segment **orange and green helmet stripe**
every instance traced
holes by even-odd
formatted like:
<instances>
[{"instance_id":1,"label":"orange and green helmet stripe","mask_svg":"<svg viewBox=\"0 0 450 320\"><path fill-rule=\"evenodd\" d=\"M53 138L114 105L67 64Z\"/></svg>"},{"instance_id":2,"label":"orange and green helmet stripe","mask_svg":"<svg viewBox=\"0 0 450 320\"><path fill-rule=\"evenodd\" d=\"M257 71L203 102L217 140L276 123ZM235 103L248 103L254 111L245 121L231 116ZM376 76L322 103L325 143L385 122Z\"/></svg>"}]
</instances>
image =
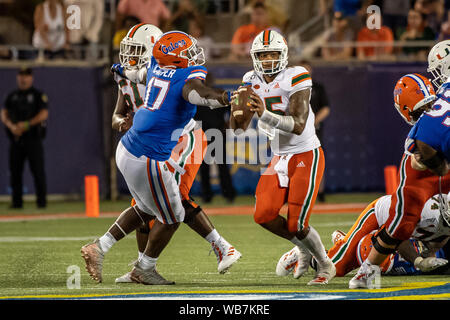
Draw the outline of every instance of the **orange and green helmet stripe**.
<instances>
[{"instance_id":1,"label":"orange and green helmet stripe","mask_svg":"<svg viewBox=\"0 0 450 320\"><path fill-rule=\"evenodd\" d=\"M130 32L128 36L130 37L128 38L132 38L137 30L146 23L141 23L136 25L135 25L133 29Z\"/></svg>"},{"instance_id":2,"label":"orange and green helmet stripe","mask_svg":"<svg viewBox=\"0 0 450 320\"><path fill-rule=\"evenodd\" d=\"M269 45L270 43L270 38L271 30L265 30L263 34L263 45Z\"/></svg>"}]
</instances>

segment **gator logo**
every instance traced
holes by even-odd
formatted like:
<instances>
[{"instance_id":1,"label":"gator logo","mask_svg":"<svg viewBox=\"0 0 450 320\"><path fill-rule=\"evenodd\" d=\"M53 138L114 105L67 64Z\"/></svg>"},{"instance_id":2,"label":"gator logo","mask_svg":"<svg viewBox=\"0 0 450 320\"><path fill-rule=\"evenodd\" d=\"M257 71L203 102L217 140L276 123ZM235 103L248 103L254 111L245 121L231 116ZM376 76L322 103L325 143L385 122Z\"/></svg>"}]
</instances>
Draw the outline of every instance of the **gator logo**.
<instances>
[{"instance_id":1,"label":"gator logo","mask_svg":"<svg viewBox=\"0 0 450 320\"><path fill-rule=\"evenodd\" d=\"M183 39L173 43L171 42L169 46L161 45L161 51L165 54L167 54L180 47L186 46L186 41Z\"/></svg>"}]
</instances>

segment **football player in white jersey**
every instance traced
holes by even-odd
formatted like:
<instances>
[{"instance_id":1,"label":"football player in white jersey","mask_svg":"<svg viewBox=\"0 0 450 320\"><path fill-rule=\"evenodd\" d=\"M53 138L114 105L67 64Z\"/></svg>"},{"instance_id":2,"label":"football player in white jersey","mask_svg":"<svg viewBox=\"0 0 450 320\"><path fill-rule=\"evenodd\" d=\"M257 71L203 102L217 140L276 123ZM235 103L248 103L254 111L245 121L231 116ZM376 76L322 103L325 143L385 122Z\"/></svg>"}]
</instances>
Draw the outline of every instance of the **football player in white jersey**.
<instances>
[{"instance_id":1,"label":"football player in white jersey","mask_svg":"<svg viewBox=\"0 0 450 320\"><path fill-rule=\"evenodd\" d=\"M308 222L324 171L325 161L320 142L316 135L314 125L314 115L309 104L312 84L311 78L306 69L300 66L288 67L288 46L283 36L276 31L267 29L258 34L254 40L250 51L255 69L243 75L243 86L251 86L255 94L251 95L251 110L256 112L259 117L258 128L269 137L274 155L269 166L260 178L256 191L256 203L254 217L255 222L273 233L294 243L299 249L295 257L299 262L299 276L306 272L311 256L317 257L318 269L313 280L307 285L326 284L335 276L335 266L327 255L319 234ZM233 129L246 129L249 123L239 122L231 115L230 124ZM288 214L286 219L279 214L281 207L288 202ZM278 263L277 272L285 267ZM285 259L284 264L289 264L289 259Z\"/></svg>"},{"instance_id":2,"label":"football player in white jersey","mask_svg":"<svg viewBox=\"0 0 450 320\"><path fill-rule=\"evenodd\" d=\"M203 159L207 145L206 137L202 129L197 124L193 118L185 127L177 145L174 149L171 157L167 162L167 166L175 175L180 191L183 206L186 212L184 222L210 244L217 257L218 269L219 273L223 274L240 258L241 254L221 236L200 206L189 196L189 192ZM121 64L129 70L137 70L141 68L150 60L153 46L157 39L163 34L159 28L150 24L141 23L132 27L121 42L119 56ZM144 105L146 84L136 83L113 72L114 79L118 85L118 97L112 119L112 128L120 132L125 132L132 126L134 113ZM152 220L136 230L136 238L138 246L138 259L142 258L154 221ZM128 283L135 282L131 277L131 271L114 280L118 283ZM124 211L132 209L137 204L133 198L130 207Z\"/></svg>"}]
</instances>

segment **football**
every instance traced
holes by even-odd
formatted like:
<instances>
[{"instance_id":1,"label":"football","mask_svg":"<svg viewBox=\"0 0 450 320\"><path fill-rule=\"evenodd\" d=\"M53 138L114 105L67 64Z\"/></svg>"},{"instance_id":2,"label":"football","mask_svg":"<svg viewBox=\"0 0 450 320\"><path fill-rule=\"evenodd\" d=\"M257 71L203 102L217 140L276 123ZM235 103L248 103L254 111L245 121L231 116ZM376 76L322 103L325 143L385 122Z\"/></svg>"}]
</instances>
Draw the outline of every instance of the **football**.
<instances>
[{"instance_id":1,"label":"football","mask_svg":"<svg viewBox=\"0 0 450 320\"><path fill-rule=\"evenodd\" d=\"M251 111L249 102L251 101L250 96L253 91L251 87L245 86L247 87L242 87L238 89L238 93L236 97L232 102L232 114L235 119L239 122L247 121L253 117L255 111Z\"/></svg>"}]
</instances>

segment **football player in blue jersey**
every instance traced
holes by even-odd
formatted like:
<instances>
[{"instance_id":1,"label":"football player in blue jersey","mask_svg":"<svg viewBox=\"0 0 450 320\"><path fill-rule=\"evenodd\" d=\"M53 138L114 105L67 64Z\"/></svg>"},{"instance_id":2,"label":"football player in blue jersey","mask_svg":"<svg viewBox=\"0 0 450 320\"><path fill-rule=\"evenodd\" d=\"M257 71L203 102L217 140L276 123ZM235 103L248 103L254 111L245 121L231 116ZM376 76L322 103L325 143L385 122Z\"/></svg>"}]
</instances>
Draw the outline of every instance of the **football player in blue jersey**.
<instances>
[{"instance_id":1,"label":"football player in blue jersey","mask_svg":"<svg viewBox=\"0 0 450 320\"><path fill-rule=\"evenodd\" d=\"M177 145L174 149L168 163L169 170L174 172L180 191L183 206L185 210L185 223L200 236L210 243L217 259L219 273L224 274L238 260L241 254L220 234L201 207L189 195L190 190L205 155L207 146L206 137L202 129L192 118L185 127ZM130 70L138 70L151 60L153 45L162 34L161 30L155 26L141 23L132 27L121 42L119 56L121 65ZM112 128L123 133L130 128L133 122L133 114L139 109L144 107L145 83L135 83L113 72L114 78L118 85L118 96L112 120ZM152 220L147 226L136 229L136 236L139 258L141 257L146 246L149 232L155 220ZM129 283L134 281L130 278L130 271L116 279L115 283ZM131 206L137 204L133 198Z\"/></svg>"},{"instance_id":2,"label":"football player in blue jersey","mask_svg":"<svg viewBox=\"0 0 450 320\"><path fill-rule=\"evenodd\" d=\"M357 273L349 282L349 288L368 288L376 275L380 272L379 266L389 254L395 252L401 242L410 238L420 216L420 210L428 197L434 194L447 194L450 190L450 177L448 165L450 158L450 50L450 41L446 40L435 45L431 50L428 57L428 72L432 73L434 77L433 84L437 87L437 91L433 106L430 110L422 110L421 114L412 122L413 126L405 142L405 151L399 171L400 181L396 191L392 195L392 201L389 212L389 217L384 226L379 229L373 240L373 246L368 257L361 266ZM440 196L440 213L450 227L450 215L448 209L448 203ZM416 79L420 85L421 91L425 96L430 94L429 90L421 79ZM404 106L396 103L396 107L400 112ZM394 91L394 95L402 95Z\"/></svg>"},{"instance_id":3,"label":"football player in blue jersey","mask_svg":"<svg viewBox=\"0 0 450 320\"><path fill-rule=\"evenodd\" d=\"M153 46L153 57L146 67L139 70L126 70L120 65L113 65L112 70L136 83L146 82L146 93L143 107L136 112L132 125L119 142L116 153L116 163L125 179L130 192L137 204L125 210L102 237L82 247L81 251L86 263L86 269L95 281L102 282L102 269L104 256L114 244L139 227L147 224L155 216L155 222L149 235L147 245L141 259L135 264L130 276L133 281L144 284L158 284L167 285L175 283L164 278L156 271L157 259L172 237L179 225L185 218L185 211L183 207L177 183L165 162L170 158L172 150L176 145L185 126L195 115L197 106L207 106L211 108L225 107L230 104L231 92L207 87L204 82L208 70L203 66L205 61L202 48L198 48L196 39L182 32L174 31L163 34Z\"/></svg>"}]
</instances>

